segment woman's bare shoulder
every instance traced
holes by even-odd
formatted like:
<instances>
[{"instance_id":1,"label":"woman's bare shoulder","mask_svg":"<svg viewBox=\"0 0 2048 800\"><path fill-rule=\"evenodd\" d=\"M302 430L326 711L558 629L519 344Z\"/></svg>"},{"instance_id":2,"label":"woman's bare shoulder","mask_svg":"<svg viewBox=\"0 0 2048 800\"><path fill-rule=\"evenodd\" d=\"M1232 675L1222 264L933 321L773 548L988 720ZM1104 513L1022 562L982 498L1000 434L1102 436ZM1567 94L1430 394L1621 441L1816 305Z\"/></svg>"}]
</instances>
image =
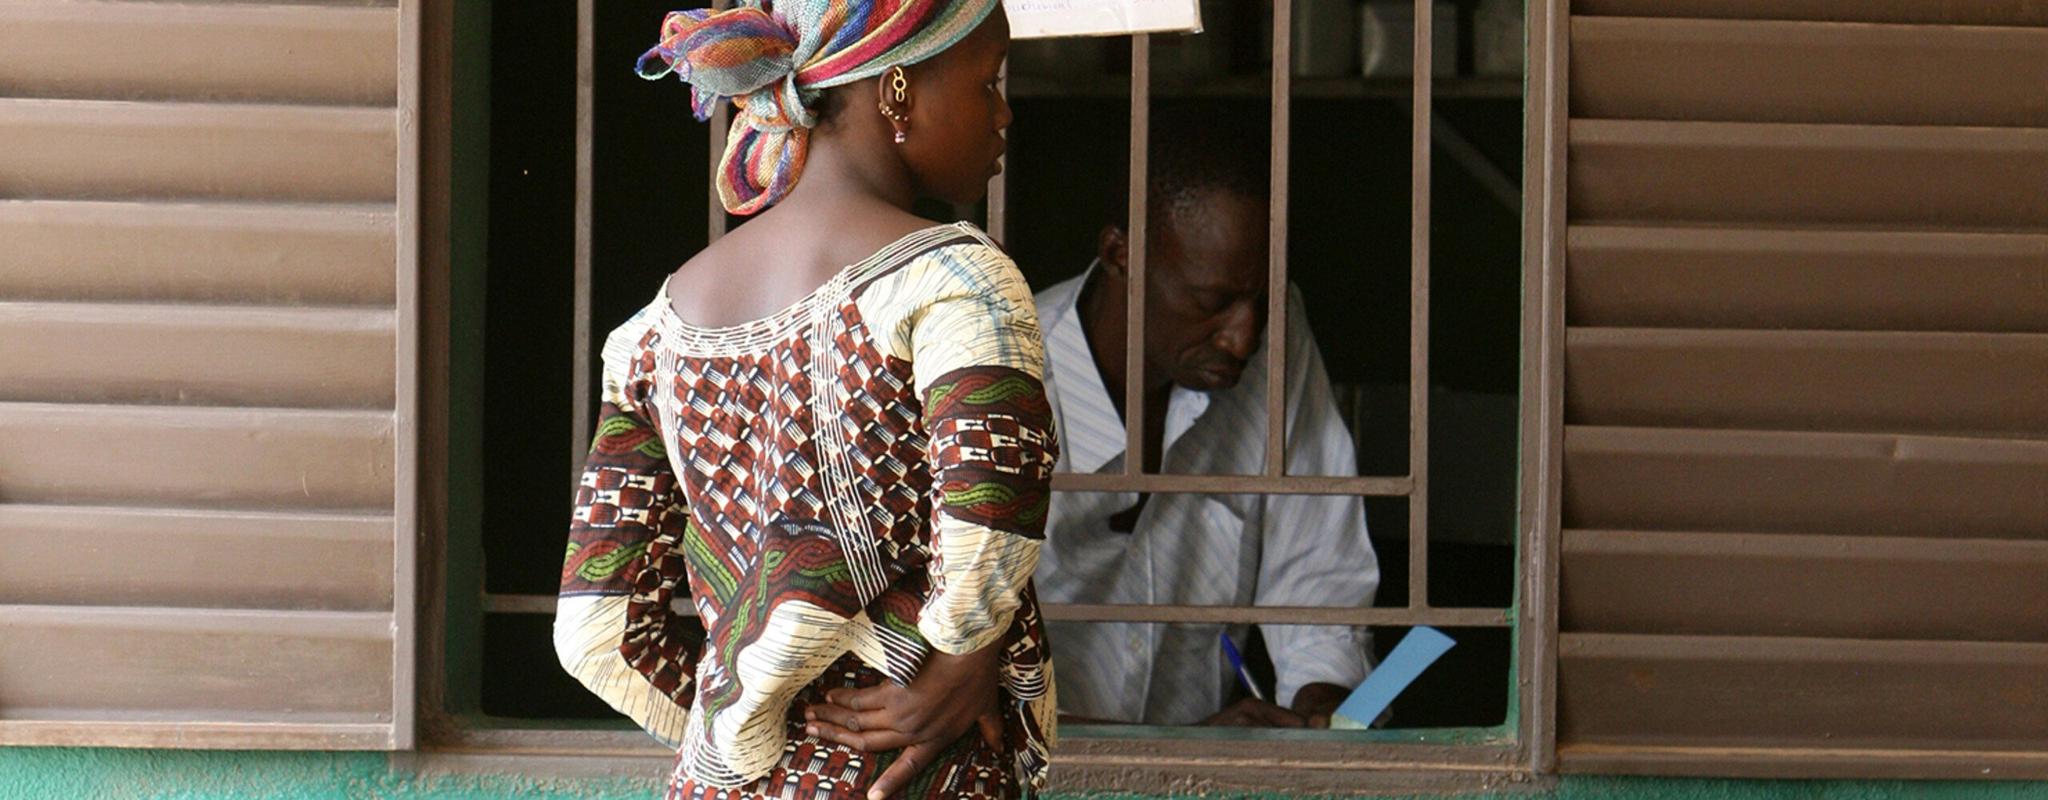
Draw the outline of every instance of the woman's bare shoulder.
<instances>
[{"instance_id":1,"label":"woman's bare shoulder","mask_svg":"<svg viewBox=\"0 0 2048 800\"><path fill-rule=\"evenodd\" d=\"M742 323L772 314L805 297L846 267L933 223L893 207L853 209L829 219L813 219L772 210L728 232L675 270L667 282L671 305L679 316L701 326L722 326Z\"/></svg>"}]
</instances>

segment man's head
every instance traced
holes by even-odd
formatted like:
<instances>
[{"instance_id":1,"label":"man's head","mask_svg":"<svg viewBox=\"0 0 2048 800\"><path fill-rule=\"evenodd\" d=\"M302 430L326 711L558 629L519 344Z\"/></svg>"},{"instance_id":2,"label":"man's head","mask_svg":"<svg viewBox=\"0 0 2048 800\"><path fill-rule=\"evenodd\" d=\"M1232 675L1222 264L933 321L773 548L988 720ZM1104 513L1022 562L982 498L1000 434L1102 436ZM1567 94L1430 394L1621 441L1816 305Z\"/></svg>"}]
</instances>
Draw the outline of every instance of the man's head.
<instances>
[{"instance_id":1,"label":"man's head","mask_svg":"<svg viewBox=\"0 0 2048 800\"><path fill-rule=\"evenodd\" d=\"M1264 115L1244 113L1223 105L1198 109L1162 106L1152 114L1148 183L1146 380L1165 381L1191 389L1210 392L1235 386L1262 339L1266 318L1268 259L1268 141ZM1126 290L1129 251L1126 213L1102 229L1097 246L1109 302L1121 304Z\"/></svg>"}]
</instances>

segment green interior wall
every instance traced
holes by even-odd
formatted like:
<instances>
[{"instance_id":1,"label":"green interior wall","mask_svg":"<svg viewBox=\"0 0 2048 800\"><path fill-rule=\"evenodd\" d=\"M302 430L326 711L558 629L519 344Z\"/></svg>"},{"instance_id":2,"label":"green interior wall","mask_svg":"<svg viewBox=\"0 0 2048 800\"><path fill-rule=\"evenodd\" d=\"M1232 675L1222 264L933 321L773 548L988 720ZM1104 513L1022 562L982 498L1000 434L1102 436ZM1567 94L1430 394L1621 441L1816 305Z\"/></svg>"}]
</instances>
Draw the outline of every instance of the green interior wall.
<instances>
[{"instance_id":1,"label":"green interior wall","mask_svg":"<svg viewBox=\"0 0 2048 800\"><path fill-rule=\"evenodd\" d=\"M419 775L393 766L386 754L354 752L184 751L71 748L0 748L0 800L326 800L330 799L475 800L505 797L589 800L654 797L658 775L638 780L615 778L548 779L495 775ZM1885 781L1755 781L1567 776L1549 790L1461 794L1465 798L1529 798L1569 800L1885 800L1892 798L1924 798L1928 800L2013 800L2048 797L2048 783L1982 783ZM1139 800L1143 795L1118 794L1092 797ZM1243 794L1213 797L1257 798L1271 795Z\"/></svg>"}]
</instances>

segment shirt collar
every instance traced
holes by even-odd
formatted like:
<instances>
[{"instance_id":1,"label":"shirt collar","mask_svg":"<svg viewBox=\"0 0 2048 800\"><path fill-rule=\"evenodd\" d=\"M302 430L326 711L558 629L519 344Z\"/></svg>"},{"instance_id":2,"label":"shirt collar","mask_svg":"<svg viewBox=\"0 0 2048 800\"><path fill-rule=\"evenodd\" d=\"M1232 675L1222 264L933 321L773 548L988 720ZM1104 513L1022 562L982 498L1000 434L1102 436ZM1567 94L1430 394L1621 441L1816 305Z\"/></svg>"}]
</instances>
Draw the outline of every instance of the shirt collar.
<instances>
[{"instance_id":1,"label":"shirt collar","mask_svg":"<svg viewBox=\"0 0 2048 800\"><path fill-rule=\"evenodd\" d=\"M1099 266L1099 260L1091 263L1082 274L1045 290L1040 297L1040 311L1053 319L1044 333L1054 386L1063 419L1088 418L1122 431L1121 418L1095 362L1077 304L1082 289ZM1061 445L1070 460L1070 468L1077 472L1095 472L1126 452L1123 436L1070 436L1063 431ZM1209 394L1176 386L1170 388L1163 450L1169 450L1211 406Z\"/></svg>"}]
</instances>

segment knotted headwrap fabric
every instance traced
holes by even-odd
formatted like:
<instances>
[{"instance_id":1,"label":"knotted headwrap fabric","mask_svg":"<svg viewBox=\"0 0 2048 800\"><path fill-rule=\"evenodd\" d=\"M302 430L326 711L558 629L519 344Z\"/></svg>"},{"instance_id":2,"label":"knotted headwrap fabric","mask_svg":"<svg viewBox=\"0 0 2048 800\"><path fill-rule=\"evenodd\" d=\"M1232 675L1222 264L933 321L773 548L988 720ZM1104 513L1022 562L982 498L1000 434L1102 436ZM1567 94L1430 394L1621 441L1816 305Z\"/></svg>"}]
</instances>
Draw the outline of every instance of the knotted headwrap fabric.
<instances>
[{"instance_id":1,"label":"knotted headwrap fabric","mask_svg":"<svg viewBox=\"0 0 2048 800\"><path fill-rule=\"evenodd\" d=\"M635 68L644 79L655 80L673 73L691 86L693 115L700 121L708 120L720 99L732 99L736 109L716 180L723 206L734 214L753 214L778 202L796 184L805 164L810 130L818 122L812 108L824 89L877 76L892 66L913 64L934 56L973 31L1001 0L742 0L736 8L720 12L698 9L670 12L662 25L660 42L641 57Z\"/></svg>"}]
</instances>

